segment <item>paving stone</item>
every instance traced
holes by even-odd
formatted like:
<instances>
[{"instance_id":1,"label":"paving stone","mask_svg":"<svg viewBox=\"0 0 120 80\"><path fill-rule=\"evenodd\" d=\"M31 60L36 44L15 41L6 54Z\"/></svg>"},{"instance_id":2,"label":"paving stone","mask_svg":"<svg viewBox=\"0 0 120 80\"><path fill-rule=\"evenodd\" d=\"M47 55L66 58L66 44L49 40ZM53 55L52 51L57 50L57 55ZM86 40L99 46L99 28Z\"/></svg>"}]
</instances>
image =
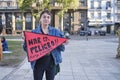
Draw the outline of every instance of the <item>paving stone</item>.
<instances>
[{"instance_id":1,"label":"paving stone","mask_svg":"<svg viewBox=\"0 0 120 80\"><path fill-rule=\"evenodd\" d=\"M68 45L66 45L66 49L65 52L62 53L63 61L60 65L61 67L61 71L57 75L55 78L55 80L120 80L120 60L115 58L115 57L117 53L117 48L118 44L116 40L116 38L112 39L105 39L97 40L99 39L93 40L87 40L89 41L83 40L70 40ZM29 63L27 62L27 58L22 66L21 66L17 69L10 75L8 75L8 78L0 79L3 80L33 80L33 73ZM45 76L44 74L44 79L42 80L45 80ZM0 76L1 78L1 74Z\"/></svg>"}]
</instances>

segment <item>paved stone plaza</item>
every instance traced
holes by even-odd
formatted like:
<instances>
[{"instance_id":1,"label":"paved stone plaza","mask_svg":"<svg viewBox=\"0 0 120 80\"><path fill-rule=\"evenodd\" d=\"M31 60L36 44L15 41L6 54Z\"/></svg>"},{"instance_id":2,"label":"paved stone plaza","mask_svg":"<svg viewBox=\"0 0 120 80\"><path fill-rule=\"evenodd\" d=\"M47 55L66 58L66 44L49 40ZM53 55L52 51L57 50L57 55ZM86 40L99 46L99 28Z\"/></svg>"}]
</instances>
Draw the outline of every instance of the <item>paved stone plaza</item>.
<instances>
[{"instance_id":1,"label":"paved stone plaza","mask_svg":"<svg viewBox=\"0 0 120 80\"><path fill-rule=\"evenodd\" d=\"M61 72L56 76L55 80L120 80L120 59L116 59L115 57L117 53L118 39L116 38L112 38L110 39L94 39L96 40L91 39L87 41L88 40L70 40L68 46L67 44L65 52L62 53L63 61L60 65L61 67ZM1 80L33 80L33 76L32 71L30 65L27 61L27 57L22 64L17 68L15 69L1 68L0 67L1 74L0 76ZM8 69L8 74L4 75L5 73L7 69Z\"/></svg>"}]
</instances>

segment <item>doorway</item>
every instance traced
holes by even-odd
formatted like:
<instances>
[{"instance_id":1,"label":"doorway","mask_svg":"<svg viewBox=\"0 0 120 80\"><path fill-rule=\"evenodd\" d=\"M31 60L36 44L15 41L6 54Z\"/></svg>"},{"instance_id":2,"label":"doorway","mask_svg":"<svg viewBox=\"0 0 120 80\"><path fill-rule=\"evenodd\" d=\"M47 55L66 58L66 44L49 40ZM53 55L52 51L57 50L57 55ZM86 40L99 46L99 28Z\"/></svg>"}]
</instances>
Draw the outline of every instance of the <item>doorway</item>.
<instances>
[{"instance_id":1,"label":"doorway","mask_svg":"<svg viewBox=\"0 0 120 80\"><path fill-rule=\"evenodd\" d=\"M12 34L12 13L7 13L5 14L6 20L6 34Z\"/></svg>"},{"instance_id":2,"label":"doorway","mask_svg":"<svg viewBox=\"0 0 120 80\"><path fill-rule=\"evenodd\" d=\"M110 35L111 30L111 26L109 25L107 25L107 33L109 33Z\"/></svg>"}]
</instances>

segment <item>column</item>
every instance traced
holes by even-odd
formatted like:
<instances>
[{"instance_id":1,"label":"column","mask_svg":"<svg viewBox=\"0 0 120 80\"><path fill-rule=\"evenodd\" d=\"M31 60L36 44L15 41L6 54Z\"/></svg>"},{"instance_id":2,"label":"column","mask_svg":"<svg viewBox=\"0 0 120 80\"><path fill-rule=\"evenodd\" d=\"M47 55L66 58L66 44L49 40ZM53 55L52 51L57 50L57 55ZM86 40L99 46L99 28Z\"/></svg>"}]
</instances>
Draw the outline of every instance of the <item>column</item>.
<instances>
[{"instance_id":1,"label":"column","mask_svg":"<svg viewBox=\"0 0 120 80\"><path fill-rule=\"evenodd\" d=\"M3 13L2 16L2 22L3 30L2 34L5 35L6 33L6 26L5 21L6 23L5 13Z\"/></svg>"},{"instance_id":2,"label":"column","mask_svg":"<svg viewBox=\"0 0 120 80\"><path fill-rule=\"evenodd\" d=\"M23 12L22 16L23 20L23 32L25 29L25 17Z\"/></svg>"},{"instance_id":3,"label":"column","mask_svg":"<svg viewBox=\"0 0 120 80\"><path fill-rule=\"evenodd\" d=\"M59 27L60 25L59 20L59 16L57 15L55 15L55 21L54 19L55 23L56 24L54 24L56 28L61 28Z\"/></svg>"},{"instance_id":4,"label":"column","mask_svg":"<svg viewBox=\"0 0 120 80\"><path fill-rule=\"evenodd\" d=\"M15 16L13 12L12 15L12 34L15 34Z\"/></svg>"},{"instance_id":5,"label":"column","mask_svg":"<svg viewBox=\"0 0 120 80\"><path fill-rule=\"evenodd\" d=\"M36 17L32 16L32 29L35 29L35 18Z\"/></svg>"}]
</instances>

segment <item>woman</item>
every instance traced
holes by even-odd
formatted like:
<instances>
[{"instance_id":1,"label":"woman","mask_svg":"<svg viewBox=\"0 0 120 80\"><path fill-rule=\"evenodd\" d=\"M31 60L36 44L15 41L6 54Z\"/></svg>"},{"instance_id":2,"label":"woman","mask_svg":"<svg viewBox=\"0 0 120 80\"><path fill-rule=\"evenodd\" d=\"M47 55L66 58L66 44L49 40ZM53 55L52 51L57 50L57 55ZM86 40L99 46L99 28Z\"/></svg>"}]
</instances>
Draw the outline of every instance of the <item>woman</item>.
<instances>
[{"instance_id":1,"label":"woman","mask_svg":"<svg viewBox=\"0 0 120 80\"><path fill-rule=\"evenodd\" d=\"M60 45L60 46L53 50L49 53L43 57L35 61L31 62L31 64L33 71L34 76L34 80L41 80L43 79L43 75L45 71L46 79L47 80L54 80L56 73L57 69L59 72L59 63L60 63L62 62L61 51L64 51L65 49L64 45ZM40 33L50 35L61 37L63 37L63 34L58 30L51 26L50 27L51 19L51 13L47 10L43 10L45 11L42 11L40 15L40 19L39 21L40 25L34 30L31 31L35 33ZM27 51L26 46L24 43L23 47L25 51Z\"/></svg>"},{"instance_id":2,"label":"woman","mask_svg":"<svg viewBox=\"0 0 120 80\"><path fill-rule=\"evenodd\" d=\"M6 37L3 37L1 38L2 46L3 51L8 51L8 43L5 38Z\"/></svg>"}]
</instances>

